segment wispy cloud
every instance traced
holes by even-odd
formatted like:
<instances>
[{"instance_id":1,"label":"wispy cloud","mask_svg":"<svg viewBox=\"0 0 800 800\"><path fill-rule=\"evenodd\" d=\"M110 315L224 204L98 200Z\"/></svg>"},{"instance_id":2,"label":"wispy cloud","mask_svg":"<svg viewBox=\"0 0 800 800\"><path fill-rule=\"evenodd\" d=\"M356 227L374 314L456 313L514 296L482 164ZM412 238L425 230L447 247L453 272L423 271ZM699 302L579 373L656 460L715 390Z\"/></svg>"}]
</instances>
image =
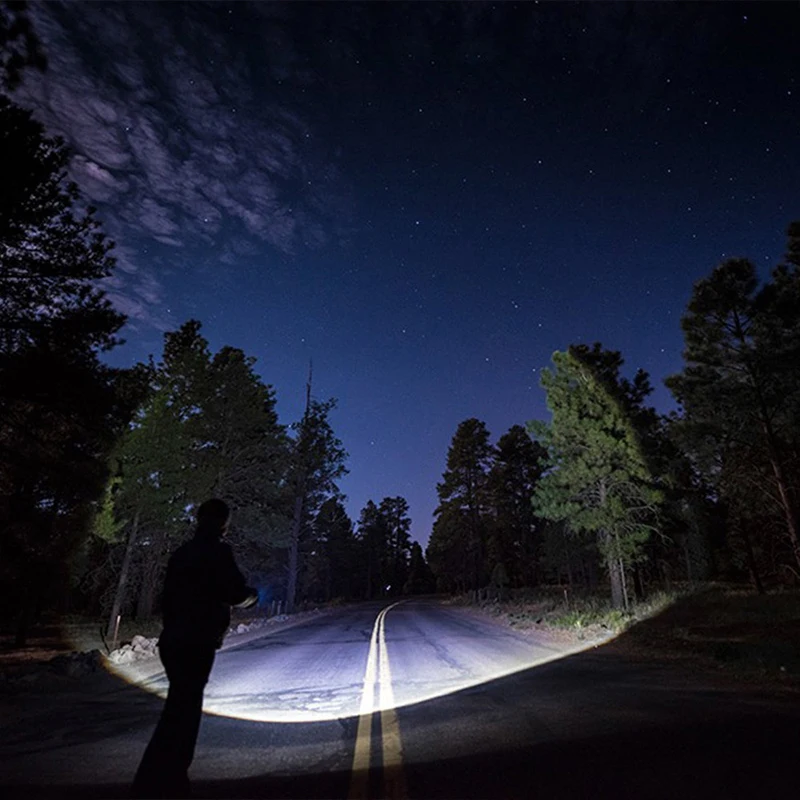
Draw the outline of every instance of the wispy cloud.
<instances>
[{"instance_id":1,"label":"wispy cloud","mask_svg":"<svg viewBox=\"0 0 800 800\"><path fill-rule=\"evenodd\" d=\"M34 23L48 55L49 69L45 75L30 74L18 95L52 131L62 135L75 153L71 173L87 198L99 207L109 233L117 240L119 269L107 288L114 302L132 318L163 327L163 277L139 251L151 240L174 249L176 258L200 247L228 263L267 244L286 254L325 243L331 221L329 196L341 193L341 177L314 148L312 130L299 112L268 98L275 65L268 58L246 57L225 27L225 8L213 5L187 6L175 4L64 4L37 4L33 7ZM274 38L274 14L253 13L253 24L263 26L266 41ZM292 61L291 41L281 40L280 70Z\"/></svg>"}]
</instances>

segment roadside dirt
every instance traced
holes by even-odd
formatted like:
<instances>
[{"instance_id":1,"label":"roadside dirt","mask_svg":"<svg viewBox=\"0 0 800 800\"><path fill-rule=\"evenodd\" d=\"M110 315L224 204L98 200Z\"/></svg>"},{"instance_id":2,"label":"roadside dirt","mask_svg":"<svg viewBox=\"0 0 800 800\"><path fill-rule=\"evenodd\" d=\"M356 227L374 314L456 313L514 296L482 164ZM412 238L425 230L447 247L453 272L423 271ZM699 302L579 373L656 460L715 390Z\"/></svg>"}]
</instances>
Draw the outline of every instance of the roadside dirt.
<instances>
[{"instance_id":1,"label":"roadside dirt","mask_svg":"<svg viewBox=\"0 0 800 800\"><path fill-rule=\"evenodd\" d=\"M716 683L800 694L800 592L785 592L759 596L748 590L715 586L681 598L658 614L635 623L618 635L600 625L568 629L551 627L545 622L536 624L534 609L529 610L523 622L514 614L507 614L498 609L470 607L471 612L507 626L523 634L535 634L537 640L551 641L567 648L603 645L599 651L605 656L624 659L630 662L666 664L693 673L701 673Z\"/></svg>"}]
</instances>

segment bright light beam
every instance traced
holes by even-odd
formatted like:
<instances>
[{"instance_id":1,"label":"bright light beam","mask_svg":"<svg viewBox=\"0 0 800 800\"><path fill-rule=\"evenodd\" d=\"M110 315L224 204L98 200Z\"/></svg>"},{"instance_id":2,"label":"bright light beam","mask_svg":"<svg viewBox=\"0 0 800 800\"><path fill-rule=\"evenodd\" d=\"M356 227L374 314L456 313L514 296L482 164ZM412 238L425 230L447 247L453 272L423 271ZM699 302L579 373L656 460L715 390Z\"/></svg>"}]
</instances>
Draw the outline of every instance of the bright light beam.
<instances>
[{"instance_id":1,"label":"bright light beam","mask_svg":"<svg viewBox=\"0 0 800 800\"><path fill-rule=\"evenodd\" d=\"M326 710L294 707L289 703L280 707L275 699L254 704L253 698L241 693L226 695L222 685L217 687L218 694L205 700L204 711L209 714L251 721L277 723L311 723L358 717L360 726L362 718L376 712L390 712L397 709L443 697L521 672L592 648L597 644L590 642L567 650L520 658L516 663L499 666L482 659L480 664L472 665L476 672L469 676L451 676L444 682L438 674L415 673L414 689L404 686L406 693L401 702L397 702L392 686L388 655L382 660L379 628L385 629L385 612L394 606L390 606L380 613L373 628L361 695L354 692L341 696L335 706ZM107 665L111 671L128 682L165 698L168 684L159 660L151 660L125 665ZM385 730L392 730L393 720L387 715ZM380 675L381 662L385 662L384 677ZM320 690L330 691L323 686Z\"/></svg>"}]
</instances>

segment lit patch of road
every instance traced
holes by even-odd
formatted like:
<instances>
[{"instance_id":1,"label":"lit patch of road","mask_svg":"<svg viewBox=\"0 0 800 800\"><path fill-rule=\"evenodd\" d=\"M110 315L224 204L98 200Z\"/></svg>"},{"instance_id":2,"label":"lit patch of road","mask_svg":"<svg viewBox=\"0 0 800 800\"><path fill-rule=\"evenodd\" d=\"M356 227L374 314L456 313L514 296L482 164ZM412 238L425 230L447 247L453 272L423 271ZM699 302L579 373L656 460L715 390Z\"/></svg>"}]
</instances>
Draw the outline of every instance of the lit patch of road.
<instances>
[{"instance_id":1,"label":"lit patch of road","mask_svg":"<svg viewBox=\"0 0 800 800\"><path fill-rule=\"evenodd\" d=\"M219 653L205 694L204 711L212 714L262 722L313 722L362 717L368 692L365 679L374 671L373 694L369 698L369 713L388 711L470 688L564 656L567 652L549 647L475 617L432 603L405 601L375 615L378 606L362 606L338 612L288 630L280 630ZM166 677L160 673L139 685L164 697L167 689Z\"/></svg>"}]
</instances>

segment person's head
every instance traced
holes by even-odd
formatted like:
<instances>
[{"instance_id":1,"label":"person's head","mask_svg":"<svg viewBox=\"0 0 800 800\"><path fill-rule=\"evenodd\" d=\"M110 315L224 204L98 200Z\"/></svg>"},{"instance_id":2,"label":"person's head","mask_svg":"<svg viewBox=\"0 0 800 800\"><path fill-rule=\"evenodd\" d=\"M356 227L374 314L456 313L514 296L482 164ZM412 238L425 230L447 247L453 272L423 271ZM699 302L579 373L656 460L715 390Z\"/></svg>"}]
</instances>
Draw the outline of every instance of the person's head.
<instances>
[{"instance_id":1,"label":"person's head","mask_svg":"<svg viewBox=\"0 0 800 800\"><path fill-rule=\"evenodd\" d=\"M199 506L197 514L198 531L209 534L214 534L222 537L227 533L228 523L230 515L230 511L228 505L221 500L215 498L206 501Z\"/></svg>"}]
</instances>

